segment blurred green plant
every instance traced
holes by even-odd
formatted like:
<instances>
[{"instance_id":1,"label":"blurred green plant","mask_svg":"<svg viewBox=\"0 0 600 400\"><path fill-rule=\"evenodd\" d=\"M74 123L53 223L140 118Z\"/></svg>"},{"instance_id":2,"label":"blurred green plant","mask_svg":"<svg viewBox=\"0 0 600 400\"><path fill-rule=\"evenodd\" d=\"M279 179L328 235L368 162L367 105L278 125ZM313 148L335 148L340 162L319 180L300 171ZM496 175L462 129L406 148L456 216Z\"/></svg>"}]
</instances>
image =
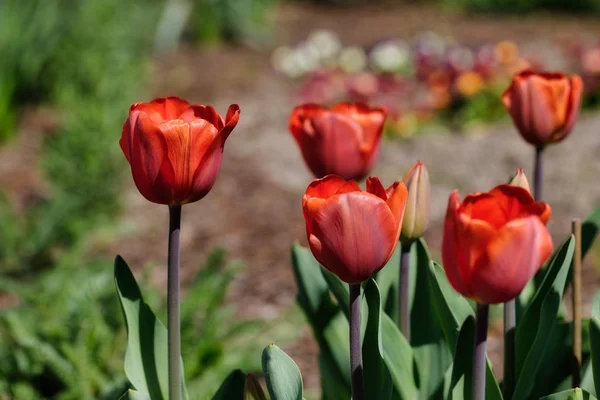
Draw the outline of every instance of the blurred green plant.
<instances>
[{"instance_id":1,"label":"blurred green plant","mask_svg":"<svg viewBox=\"0 0 600 400\"><path fill-rule=\"evenodd\" d=\"M193 9L190 24L196 40L203 42L218 42L222 40L234 42L256 43L267 39L272 21L272 14L279 0L193 0Z\"/></svg>"},{"instance_id":2,"label":"blurred green plant","mask_svg":"<svg viewBox=\"0 0 600 400\"><path fill-rule=\"evenodd\" d=\"M0 313L0 399L36 400L41 398L66 400L85 399L114 400L124 393L129 385L123 372L122 361L127 339L118 298L114 293L113 275L107 261L102 259L91 260L83 267L77 264L86 251L84 245L63 257L63 262L39 276L35 282L25 283L14 280L0 280L2 299L15 299L16 305L4 308ZM288 341L297 334L290 326L302 320L298 309L292 310L271 324L232 318L236 310L224 303L227 289L241 268L240 263L227 263L224 250L216 249L210 255L184 297L181 309L182 346L186 376L192 399L206 399L216 392L220 383L234 368L241 367L248 371L261 371L259 355L266 340ZM157 290L145 290L145 300L161 315L165 313L164 296Z\"/></svg>"}]
</instances>

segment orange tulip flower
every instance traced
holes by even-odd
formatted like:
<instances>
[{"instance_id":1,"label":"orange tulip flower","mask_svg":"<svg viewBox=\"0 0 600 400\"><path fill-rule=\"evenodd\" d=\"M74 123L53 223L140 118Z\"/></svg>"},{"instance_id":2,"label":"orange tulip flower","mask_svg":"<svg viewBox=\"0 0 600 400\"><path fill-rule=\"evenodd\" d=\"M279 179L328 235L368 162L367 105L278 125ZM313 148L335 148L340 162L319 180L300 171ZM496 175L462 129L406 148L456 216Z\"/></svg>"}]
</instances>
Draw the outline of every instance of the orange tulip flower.
<instances>
[{"instance_id":1,"label":"orange tulip flower","mask_svg":"<svg viewBox=\"0 0 600 400\"><path fill-rule=\"evenodd\" d=\"M561 73L548 72L544 73L537 73L527 70L514 75L511 85L506 90L502 96L502 102L511 116L516 127L526 141L538 147L563 140L572 130L579 112L582 98L583 86L581 78L576 75L569 77Z\"/></svg>"},{"instance_id":2,"label":"orange tulip flower","mask_svg":"<svg viewBox=\"0 0 600 400\"><path fill-rule=\"evenodd\" d=\"M296 107L292 112L289 123L289 128L300 147L304 160L317 179L329 174L335 174L347 179L354 179L358 180L364 178L374 166L379 152L380 142L387 113L383 108L370 108L366 105L361 103L339 103L330 109L316 104L306 104Z\"/></svg>"},{"instance_id":3,"label":"orange tulip flower","mask_svg":"<svg viewBox=\"0 0 600 400\"><path fill-rule=\"evenodd\" d=\"M550 206L546 203L536 202L528 191L521 187L510 185L500 185L488 192L468 195L461 204L457 190L450 195L445 221L442 249L443 265L449 281L456 291L465 296L482 303L492 304L505 302L515 298L552 253L552 240L545 226L551 214Z\"/></svg>"},{"instance_id":4,"label":"orange tulip flower","mask_svg":"<svg viewBox=\"0 0 600 400\"><path fill-rule=\"evenodd\" d=\"M367 279L382 268L390 258L398 242L401 229L404 210L408 194L405 185L401 182L395 182L386 190L377 178L367 178L367 191L362 191L356 182L352 180L348 181L336 175L329 175L321 179L316 179L308 186L302 201L308 239L311 250L316 259L326 268L348 283L358 283Z\"/></svg>"},{"instance_id":5,"label":"orange tulip flower","mask_svg":"<svg viewBox=\"0 0 600 400\"><path fill-rule=\"evenodd\" d=\"M120 145L126 158L130 165L134 181L141 194L151 202L169 205L180 205L197 201L204 197L211 189L216 179L220 166L225 141L238 122L240 110L238 105L230 105L225 121L211 106L193 105L177 97L156 98L148 103L138 102L130 107L129 116L123 127Z\"/></svg>"}]
</instances>

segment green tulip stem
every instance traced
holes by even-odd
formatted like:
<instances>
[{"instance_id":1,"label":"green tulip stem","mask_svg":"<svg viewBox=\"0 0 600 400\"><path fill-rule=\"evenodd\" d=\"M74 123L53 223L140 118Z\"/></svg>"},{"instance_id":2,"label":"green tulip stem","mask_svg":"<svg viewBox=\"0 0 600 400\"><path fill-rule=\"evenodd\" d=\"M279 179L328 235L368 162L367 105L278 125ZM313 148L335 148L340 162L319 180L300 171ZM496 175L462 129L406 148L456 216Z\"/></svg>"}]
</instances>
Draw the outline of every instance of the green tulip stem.
<instances>
[{"instance_id":1,"label":"green tulip stem","mask_svg":"<svg viewBox=\"0 0 600 400\"><path fill-rule=\"evenodd\" d=\"M489 305L477 303L476 316L476 327L474 347L474 351L472 391L472 400L485 400L486 382L486 362L488 319L489 309Z\"/></svg>"},{"instance_id":2,"label":"green tulip stem","mask_svg":"<svg viewBox=\"0 0 600 400\"><path fill-rule=\"evenodd\" d=\"M506 400L512 399L514 388L514 372L515 350L515 339L516 317L515 298L503 304L504 306L504 365L503 388L503 398Z\"/></svg>"},{"instance_id":3,"label":"green tulip stem","mask_svg":"<svg viewBox=\"0 0 600 400\"><path fill-rule=\"evenodd\" d=\"M536 147L534 170L534 197L536 201L541 201L542 197L543 177L543 151L545 147L541 146Z\"/></svg>"},{"instance_id":4,"label":"green tulip stem","mask_svg":"<svg viewBox=\"0 0 600 400\"><path fill-rule=\"evenodd\" d=\"M168 372L169 400L181 400L182 396L181 357L180 318L180 281L179 277L180 265L180 237L181 205L169 206L169 231L168 254L168 292L167 296L168 316Z\"/></svg>"},{"instance_id":5,"label":"green tulip stem","mask_svg":"<svg viewBox=\"0 0 600 400\"><path fill-rule=\"evenodd\" d=\"M399 283L399 290L400 294L399 299L399 315L400 330L410 344L410 329L411 331L410 322L411 324L410 308L410 244L401 244L400 272Z\"/></svg>"},{"instance_id":6,"label":"green tulip stem","mask_svg":"<svg viewBox=\"0 0 600 400\"><path fill-rule=\"evenodd\" d=\"M361 283L356 284L349 284L350 300L350 316L349 323L350 345L351 386L352 400L364 400L363 375L361 336Z\"/></svg>"}]
</instances>

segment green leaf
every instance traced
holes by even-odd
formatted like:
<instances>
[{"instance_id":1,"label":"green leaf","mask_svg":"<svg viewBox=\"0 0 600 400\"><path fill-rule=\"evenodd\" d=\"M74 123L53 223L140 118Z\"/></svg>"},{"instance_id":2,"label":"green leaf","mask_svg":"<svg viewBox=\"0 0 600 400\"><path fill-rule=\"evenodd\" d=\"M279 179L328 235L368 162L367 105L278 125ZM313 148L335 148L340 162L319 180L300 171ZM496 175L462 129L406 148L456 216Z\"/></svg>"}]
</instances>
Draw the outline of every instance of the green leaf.
<instances>
[{"instance_id":1,"label":"green leaf","mask_svg":"<svg viewBox=\"0 0 600 400\"><path fill-rule=\"evenodd\" d=\"M303 396L303 386L301 374L295 362L282 350L274 344L271 344L264 349L262 357L262 366L265 379L271 400L302 400Z\"/></svg>"},{"instance_id":2,"label":"green leaf","mask_svg":"<svg viewBox=\"0 0 600 400\"><path fill-rule=\"evenodd\" d=\"M396 390L397 394L399 394L401 399L408 400L417 398L417 389L415 385L413 365L414 361L414 356L411 347L399 330L397 326L387 314L381 314L381 322L383 350L383 354L384 360L392 377L392 381Z\"/></svg>"},{"instance_id":3,"label":"green leaf","mask_svg":"<svg viewBox=\"0 0 600 400\"><path fill-rule=\"evenodd\" d=\"M597 207L585 220L582 224L582 259L591 247L600 229L600 207Z\"/></svg>"},{"instance_id":4,"label":"green leaf","mask_svg":"<svg viewBox=\"0 0 600 400\"><path fill-rule=\"evenodd\" d=\"M596 398L585 390L578 388L574 388L576 389L571 389L558 393L553 394L542 398L539 400L596 400Z\"/></svg>"},{"instance_id":5,"label":"green leaf","mask_svg":"<svg viewBox=\"0 0 600 400\"><path fill-rule=\"evenodd\" d=\"M362 345L363 360L364 382L365 393L368 393L370 398L374 400L390 400L392 393L392 383L390 373L388 370L383 357L383 351L381 321L381 300L379 290L375 280L370 279L365 286L364 294L368 308L368 316L365 334Z\"/></svg>"},{"instance_id":6,"label":"green leaf","mask_svg":"<svg viewBox=\"0 0 600 400\"><path fill-rule=\"evenodd\" d=\"M349 287L347 283L345 283L334 274L325 268L326 267L321 266L321 271L324 278L328 285L329 289L336 299L342 311L349 320Z\"/></svg>"},{"instance_id":7,"label":"green leaf","mask_svg":"<svg viewBox=\"0 0 600 400\"><path fill-rule=\"evenodd\" d=\"M328 285L321 271L321 267L309 250L296 243L292 246L292 262L294 274L298 288L297 301L305 314L313 330L314 336L319 346L320 351L321 383L323 400L346 400L350 397L349 354L348 324L346 318L342 313L339 306L332 301Z\"/></svg>"},{"instance_id":8,"label":"green leaf","mask_svg":"<svg viewBox=\"0 0 600 400\"><path fill-rule=\"evenodd\" d=\"M450 383L447 399L451 400L456 399L470 399L472 390L472 375L474 351L475 325L475 318L469 316L464 321L458 334Z\"/></svg>"},{"instance_id":9,"label":"green leaf","mask_svg":"<svg viewBox=\"0 0 600 400\"><path fill-rule=\"evenodd\" d=\"M125 358L125 372L132 385L139 391L148 394L152 400L168 400L168 366L167 329L156 317L150 308L144 301L140 290L128 266L121 257L117 256L115 260L114 273L116 286L126 322L128 335L128 343ZM182 387L184 398L188 398L185 386L182 381ZM183 373L183 363L181 367Z\"/></svg>"},{"instance_id":10,"label":"green leaf","mask_svg":"<svg viewBox=\"0 0 600 400\"><path fill-rule=\"evenodd\" d=\"M592 309L592 316L590 321L589 330L591 353L592 374L596 393L600 393L600 292L594 298Z\"/></svg>"},{"instance_id":11,"label":"green leaf","mask_svg":"<svg viewBox=\"0 0 600 400\"><path fill-rule=\"evenodd\" d=\"M573 255L574 239L571 237L553 256L548 265L548 270L540 287L526 310L516 330L515 372L516 384L513 400L529 399L537 378L538 373L546 352L550 352L554 350L548 347L553 330L557 324L557 318Z\"/></svg>"},{"instance_id":12,"label":"green leaf","mask_svg":"<svg viewBox=\"0 0 600 400\"><path fill-rule=\"evenodd\" d=\"M118 399L121 400L151 400L150 397L145 394L130 389Z\"/></svg>"},{"instance_id":13,"label":"green leaf","mask_svg":"<svg viewBox=\"0 0 600 400\"><path fill-rule=\"evenodd\" d=\"M437 322L441 327L449 347L450 351L454 351L458 338L460 328L468 317L474 317L474 311L466 299L461 296L452 288L445 275L442 267L434 262L430 262L429 267L429 277L428 279L432 304L432 312L435 313ZM486 400L502 399L502 395L498 384L488 359L486 373Z\"/></svg>"},{"instance_id":14,"label":"green leaf","mask_svg":"<svg viewBox=\"0 0 600 400\"><path fill-rule=\"evenodd\" d=\"M244 395L246 380L246 376L240 369L236 369L229 374L223 382L216 393L211 400L244 400Z\"/></svg>"},{"instance_id":15,"label":"green leaf","mask_svg":"<svg viewBox=\"0 0 600 400\"><path fill-rule=\"evenodd\" d=\"M430 255L424 240L422 239L412 244L410 257L411 261L411 280L414 280L414 292L411 310L411 341L418 371L420 398L425 399L438 398L443 395L444 377L446 371L452 363L452 353L446 342L443 330L432 311L433 303L429 281L430 277L429 271Z\"/></svg>"},{"instance_id":16,"label":"green leaf","mask_svg":"<svg viewBox=\"0 0 600 400\"><path fill-rule=\"evenodd\" d=\"M397 245L395 250L392 256L384 268L377 273L374 277L379 288L381 299L382 307L386 314L397 324L399 302L398 293L400 262L400 254L401 246Z\"/></svg>"}]
</instances>

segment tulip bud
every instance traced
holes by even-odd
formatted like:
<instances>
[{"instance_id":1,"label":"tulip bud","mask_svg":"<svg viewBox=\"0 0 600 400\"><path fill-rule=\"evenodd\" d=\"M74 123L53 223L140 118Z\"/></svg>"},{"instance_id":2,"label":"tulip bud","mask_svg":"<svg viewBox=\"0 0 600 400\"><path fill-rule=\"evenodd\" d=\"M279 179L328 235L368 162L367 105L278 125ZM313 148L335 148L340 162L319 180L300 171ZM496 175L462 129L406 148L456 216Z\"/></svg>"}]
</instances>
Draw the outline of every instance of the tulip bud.
<instances>
[{"instance_id":1,"label":"tulip bud","mask_svg":"<svg viewBox=\"0 0 600 400\"><path fill-rule=\"evenodd\" d=\"M517 169L517 173L511 180L509 184L514 186L518 186L523 188L527 190L529 192L531 192L529 183L526 176L523 171L522 168L518 168L520 169Z\"/></svg>"},{"instance_id":2,"label":"tulip bud","mask_svg":"<svg viewBox=\"0 0 600 400\"><path fill-rule=\"evenodd\" d=\"M430 208L430 185L428 171L423 162L417 161L406 174L403 180L408 190L408 197L404 215L401 236L402 243L409 243L421 237L426 230L429 222Z\"/></svg>"},{"instance_id":3,"label":"tulip bud","mask_svg":"<svg viewBox=\"0 0 600 400\"><path fill-rule=\"evenodd\" d=\"M249 373L246 377L244 392L244 400L266 400L266 397L262 388L262 387L254 375Z\"/></svg>"}]
</instances>

